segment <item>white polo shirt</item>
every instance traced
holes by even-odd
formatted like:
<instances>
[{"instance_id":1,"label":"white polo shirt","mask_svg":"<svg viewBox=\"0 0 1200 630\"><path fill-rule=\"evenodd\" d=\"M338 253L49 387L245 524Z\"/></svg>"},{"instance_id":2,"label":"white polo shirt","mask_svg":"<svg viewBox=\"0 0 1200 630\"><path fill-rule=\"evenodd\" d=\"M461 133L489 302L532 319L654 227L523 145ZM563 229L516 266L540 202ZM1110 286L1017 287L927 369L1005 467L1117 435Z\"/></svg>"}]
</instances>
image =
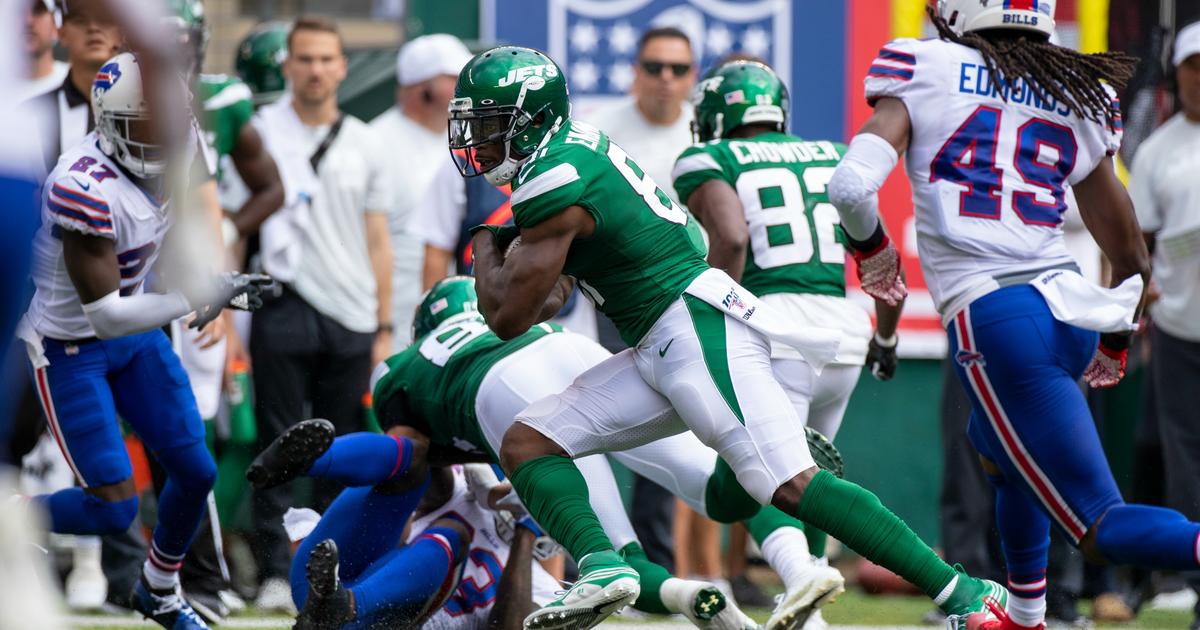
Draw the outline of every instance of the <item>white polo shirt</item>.
<instances>
[{"instance_id":1,"label":"white polo shirt","mask_svg":"<svg viewBox=\"0 0 1200 630\"><path fill-rule=\"evenodd\" d=\"M393 337L394 347L398 350L409 345L413 314L421 295L421 276L423 261L423 239L415 233L411 223L438 167L451 164L446 131L433 132L409 119L398 108L393 107L372 121L369 126L384 154L378 158L381 163L386 164L393 181L390 186L391 193L385 208L389 215L389 224L393 247L393 300L392 317L395 328Z\"/></svg>"},{"instance_id":2,"label":"white polo shirt","mask_svg":"<svg viewBox=\"0 0 1200 630\"><path fill-rule=\"evenodd\" d=\"M1140 147L1134 158L1129 189L1142 230L1156 234L1156 247L1153 256L1153 277L1163 296L1150 308L1155 324L1170 335L1191 341L1200 342L1200 122L1190 121L1180 112L1158 128Z\"/></svg>"},{"instance_id":3,"label":"white polo shirt","mask_svg":"<svg viewBox=\"0 0 1200 630\"><path fill-rule=\"evenodd\" d=\"M368 254L365 224L366 213L386 213L389 199L387 181L391 167L377 158L382 153L376 148L375 135L367 125L355 117L347 115L338 136L328 149L318 168L319 192L314 196L309 212L309 226L298 236L303 240L300 259L292 285L298 294L318 311L354 332L369 333L378 329L376 282ZM330 125L314 127L302 125L304 137L296 140L304 155L311 156L329 132Z\"/></svg>"}]
</instances>

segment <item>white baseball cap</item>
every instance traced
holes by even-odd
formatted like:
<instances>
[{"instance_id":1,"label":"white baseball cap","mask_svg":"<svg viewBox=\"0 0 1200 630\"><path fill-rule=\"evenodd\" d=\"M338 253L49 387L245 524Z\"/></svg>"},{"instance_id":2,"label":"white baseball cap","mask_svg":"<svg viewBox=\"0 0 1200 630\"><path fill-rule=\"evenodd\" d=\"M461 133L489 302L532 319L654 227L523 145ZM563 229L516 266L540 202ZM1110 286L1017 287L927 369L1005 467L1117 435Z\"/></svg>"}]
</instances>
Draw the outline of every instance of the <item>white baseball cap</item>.
<instances>
[{"instance_id":1,"label":"white baseball cap","mask_svg":"<svg viewBox=\"0 0 1200 630\"><path fill-rule=\"evenodd\" d=\"M432 34L415 38L402 46L397 56L397 80L401 87L420 83L440 75L448 75L457 76L473 55L458 38L448 34Z\"/></svg>"},{"instance_id":2,"label":"white baseball cap","mask_svg":"<svg viewBox=\"0 0 1200 630\"><path fill-rule=\"evenodd\" d=\"M1175 49L1173 57L1173 65L1178 66L1189 57L1194 54L1200 54L1200 21L1196 21L1180 30L1176 37L1175 44Z\"/></svg>"}]
</instances>

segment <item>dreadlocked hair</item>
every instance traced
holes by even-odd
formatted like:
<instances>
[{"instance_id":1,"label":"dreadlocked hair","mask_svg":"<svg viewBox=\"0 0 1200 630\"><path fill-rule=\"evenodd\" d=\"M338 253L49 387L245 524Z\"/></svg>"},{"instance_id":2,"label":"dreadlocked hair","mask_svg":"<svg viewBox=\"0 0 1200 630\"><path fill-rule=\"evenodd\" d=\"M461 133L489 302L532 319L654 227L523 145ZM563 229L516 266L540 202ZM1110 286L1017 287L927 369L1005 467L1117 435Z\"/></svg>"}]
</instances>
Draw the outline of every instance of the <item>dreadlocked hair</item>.
<instances>
[{"instance_id":1,"label":"dreadlocked hair","mask_svg":"<svg viewBox=\"0 0 1200 630\"><path fill-rule=\"evenodd\" d=\"M992 85L1003 100L1008 101L1008 91L1003 83L1021 79L1045 101L1048 96L1064 104L1077 116L1111 126L1119 116L1118 104L1107 94L1102 82L1106 82L1119 92L1132 77L1137 58L1118 52L1084 54L1039 38L1028 37L1023 34L997 33L986 35L974 30L958 36L932 6L928 6L927 11L941 39L973 48L981 54L989 71Z\"/></svg>"}]
</instances>

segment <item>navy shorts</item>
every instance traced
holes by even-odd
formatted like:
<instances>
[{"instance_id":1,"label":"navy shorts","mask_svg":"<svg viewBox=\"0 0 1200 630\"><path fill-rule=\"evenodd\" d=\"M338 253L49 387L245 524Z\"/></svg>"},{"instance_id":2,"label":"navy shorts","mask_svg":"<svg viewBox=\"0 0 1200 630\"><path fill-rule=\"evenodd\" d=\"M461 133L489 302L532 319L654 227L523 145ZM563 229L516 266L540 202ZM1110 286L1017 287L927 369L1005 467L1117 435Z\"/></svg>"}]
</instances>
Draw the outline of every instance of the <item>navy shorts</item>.
<instances>
[{"instance_id":1,"label":"navy shorts","mask_svg":"<svg viewBox=\"0 0 1200 630\"><path fill-rule=\"evenodd\" d=\"M991 292L957 313L948 328L951 356L955 361L956 371L972 401L973 409L967 434L978 451L1000 468L1007 481L1022 485L1076 545L1107 509L1123 502L1101 446L1099 436L1078 380L1096 352L1098 334L1056 321L1040 293L1030 285L1018 285Z\"/></svg>"},{"instance_id":2,"label":"navy shorts","mask_svg":"<svg viewBox=\"0 0 1200 630\"><path fill-rule=\"evenodd\" d=\"M150 452L160 453L204 440L204 427L186 374L166 335L160 329L147 332L114 339L72 342L44 339L43 344L49 365L34 370L34 383L50 428L71 468L84 487L114 484L132 477L132 470L118 421L118 416L130 425Z\"/></svg>"}]
</instances>

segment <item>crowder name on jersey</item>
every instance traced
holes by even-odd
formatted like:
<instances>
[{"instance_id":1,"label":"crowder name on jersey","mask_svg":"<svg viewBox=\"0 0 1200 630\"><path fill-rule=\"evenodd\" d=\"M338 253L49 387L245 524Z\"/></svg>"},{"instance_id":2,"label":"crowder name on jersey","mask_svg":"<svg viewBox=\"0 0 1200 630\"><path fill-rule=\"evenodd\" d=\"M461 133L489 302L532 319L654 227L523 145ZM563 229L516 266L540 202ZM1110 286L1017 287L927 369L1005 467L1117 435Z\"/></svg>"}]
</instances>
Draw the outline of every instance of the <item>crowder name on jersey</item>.
<instances>
[{"instance_id":1,"label":"crowder name on jersey","mask_svg":"<svg viewBox=\"0 0 1200 630\"><path fill-rule=\"evenodd\" d=\"M64 340L74 340L95 337L95 332L85 316L81 301L67 272L61 240L61 230L69 230L114 241L120 273L120 293L127 296L140 293L147 275L156 259L169 224L166 202L157 200L139 186L99 149L97 132L91 132L82 143L63 153L42 191L42 224L34 242L33 280L37 290L28 311L30 323L41 336Z\"/></svg>"}]
</instances>

